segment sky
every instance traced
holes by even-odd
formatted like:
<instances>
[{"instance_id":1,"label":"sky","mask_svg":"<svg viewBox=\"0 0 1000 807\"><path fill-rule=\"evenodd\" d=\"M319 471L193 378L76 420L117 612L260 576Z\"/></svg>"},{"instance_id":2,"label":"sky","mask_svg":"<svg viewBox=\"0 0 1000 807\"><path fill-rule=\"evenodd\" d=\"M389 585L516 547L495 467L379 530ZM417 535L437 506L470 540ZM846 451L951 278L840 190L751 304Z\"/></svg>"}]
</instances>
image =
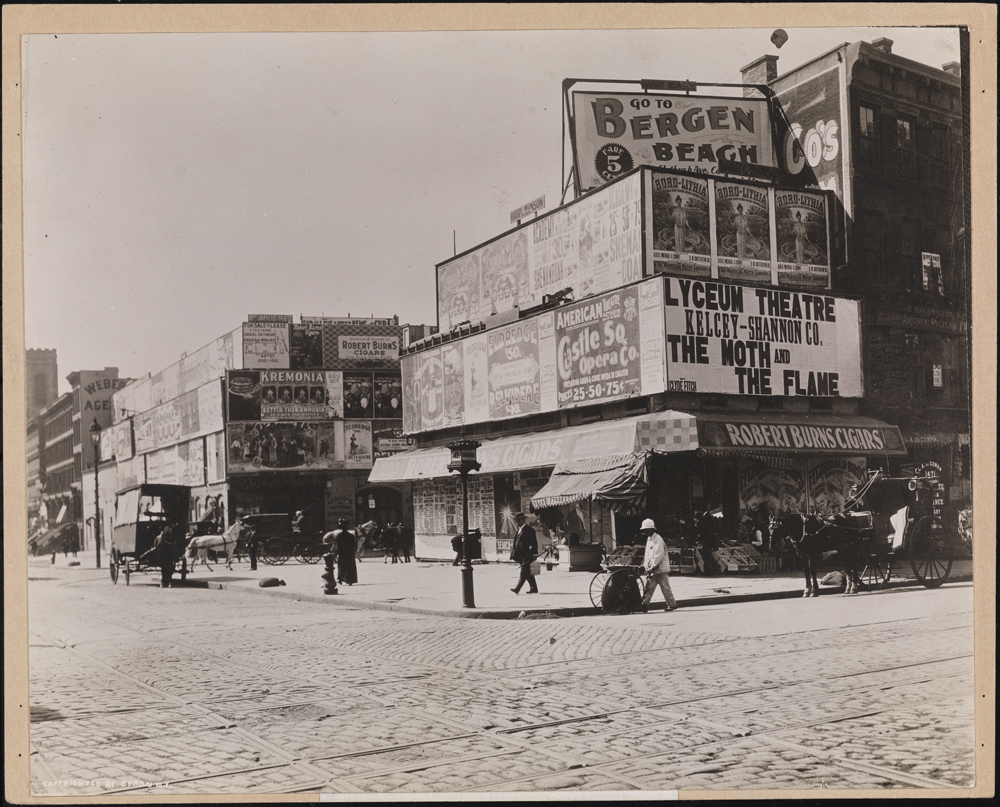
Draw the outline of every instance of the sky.
<instances>
[{"instance_id":1,"label":"sky","mask_svg":"<svg viewBox=\"0 0 1000 807\"><path fill-rule=\"evenodd\" d=\"M544 194L548 210L558 206L564 181L561 88L563 78L668 79L739 83L741 67L765 54L777 55L779 75L842 43L888 36L895 54L937 67L960 58L956 28L787 28L788 40L779 51L766 29L502 32L34 35L25 37L23 82L25 347L57 349L61 393L70 371L117 366L123 378L158 372L256 314L399 317L401 323L435 324L435 265L510 229L510 211Z\"/></svg>"}]
</instances>

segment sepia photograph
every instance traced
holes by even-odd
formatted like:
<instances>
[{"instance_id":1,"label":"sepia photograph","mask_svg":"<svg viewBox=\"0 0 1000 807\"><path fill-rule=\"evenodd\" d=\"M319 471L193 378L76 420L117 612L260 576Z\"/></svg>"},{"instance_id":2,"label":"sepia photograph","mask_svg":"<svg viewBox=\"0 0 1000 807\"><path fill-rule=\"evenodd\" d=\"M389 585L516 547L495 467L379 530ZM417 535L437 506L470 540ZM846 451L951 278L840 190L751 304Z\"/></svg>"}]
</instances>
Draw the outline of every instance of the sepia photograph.
<instances>
[{"instance_id":1,"label":"sepia photograph","mask_svg":"<svg viewBox=\"0 0 1000 807\"><path fill-rule=\"evenodd\" d=\"M4 6L4 386L6 799L14 803L245 800L338 801L977 797L994 795L995 680L996 10L990 6L718 6L453 6L80 7Z\"/></svg>"}]
</instances>

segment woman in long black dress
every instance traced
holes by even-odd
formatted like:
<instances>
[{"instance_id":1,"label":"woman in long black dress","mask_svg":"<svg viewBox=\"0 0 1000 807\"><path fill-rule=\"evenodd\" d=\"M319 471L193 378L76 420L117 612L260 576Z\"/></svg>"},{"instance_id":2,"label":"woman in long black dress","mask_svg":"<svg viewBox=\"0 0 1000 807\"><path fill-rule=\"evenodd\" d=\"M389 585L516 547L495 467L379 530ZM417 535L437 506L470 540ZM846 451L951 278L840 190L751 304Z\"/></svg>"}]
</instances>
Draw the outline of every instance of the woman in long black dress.
<instances>
[{"instance_id":1,"label":"woman in long black dress","mask_svg":"<svg viewBox=\"0 0 1000 807\"><path fill-rule=\"evenodd\" d=\"M349 522L345 519L341 519L338 524L338 529L334 534L334 539L338 561L338 582L343 584L352 585L358 582L355 554L357 537L349 528Z\"/></svg>"}]
</instances>

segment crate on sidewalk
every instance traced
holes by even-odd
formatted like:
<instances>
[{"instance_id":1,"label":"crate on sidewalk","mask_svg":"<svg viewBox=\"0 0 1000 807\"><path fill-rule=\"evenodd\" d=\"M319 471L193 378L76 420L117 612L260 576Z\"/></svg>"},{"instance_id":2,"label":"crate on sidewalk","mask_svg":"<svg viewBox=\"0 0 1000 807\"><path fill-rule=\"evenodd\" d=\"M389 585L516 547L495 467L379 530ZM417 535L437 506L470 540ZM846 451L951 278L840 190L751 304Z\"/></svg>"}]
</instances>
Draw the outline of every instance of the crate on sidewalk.
<instances>
[{"instance_id":1,"label":"crate on sidewalk","mask_svg":"<svg viewBox=\"0 0 1000 807\"><path fill-rule=\"evenodd\" d=\"M694 574L696 564L695 557L695 550L691 547L686 547L668 546L666 548L672 573L685 574Z\"/></svg>"},{"instance_id":2,"label":"crate on sidewalk","mask_svg":"<svg viewBox=\"0 0 1000 807\"><path fill-rule=\"evenodd\" d=\"M777 563L776 558L763 556L758 560L758 571L762 573L769 573L777 571Z\"/></svg>"}]
</instances>

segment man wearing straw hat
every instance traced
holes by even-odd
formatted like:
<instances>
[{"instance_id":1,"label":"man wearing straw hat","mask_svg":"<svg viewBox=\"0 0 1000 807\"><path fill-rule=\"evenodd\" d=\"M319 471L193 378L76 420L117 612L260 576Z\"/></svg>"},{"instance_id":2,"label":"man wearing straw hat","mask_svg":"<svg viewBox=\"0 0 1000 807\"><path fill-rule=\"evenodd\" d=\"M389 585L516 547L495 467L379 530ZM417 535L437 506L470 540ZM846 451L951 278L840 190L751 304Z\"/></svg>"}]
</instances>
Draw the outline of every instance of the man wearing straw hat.
<instances>
[{"instance_id":1,"label":"man wearing straw hat","mask_svg":"<svg viewBox=\"0 0 1000 807\"><path fill-rule=\"evenodd\" d=\"M516 512L515 519L518 529L513 542L511 560L520 564L520 576L516 587L510 590L517 595L527 581L529 588L528 593L538 593L537 583L531 572L531 565L535 560L538 554L538 549L536 535L534 529L527 524L526 515L522 512Z\"/></svg>"},{"instance_id":2,"label":"man wearing straw hat","mask_svg":"<svg viewBox=\"0 0 1000 807\"><path fill-rule=\"evenodd\" d=\"M655 522L651 519L646 517L640 528L640 533L647 538L643 563L643 568L649 575L642 606L643 612L647 612L655 589L659 587L665 597L665 610L672 611L676 609L677 605L669 583L669 559L663 539L656 531Z\"/></svg>"}]
</instances>

